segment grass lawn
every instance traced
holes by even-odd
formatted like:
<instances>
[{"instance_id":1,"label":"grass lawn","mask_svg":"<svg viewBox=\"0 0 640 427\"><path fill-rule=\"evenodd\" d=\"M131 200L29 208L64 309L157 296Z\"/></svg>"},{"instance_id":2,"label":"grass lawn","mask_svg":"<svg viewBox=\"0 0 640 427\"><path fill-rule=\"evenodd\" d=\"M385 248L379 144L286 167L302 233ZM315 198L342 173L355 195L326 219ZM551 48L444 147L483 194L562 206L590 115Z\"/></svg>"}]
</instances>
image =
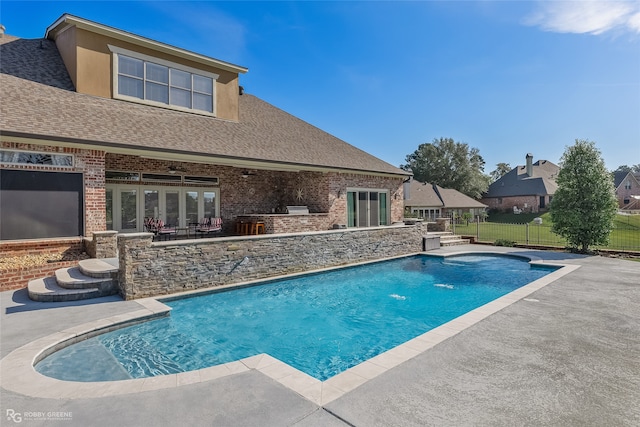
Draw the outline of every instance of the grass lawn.
<instances>
[{"instance_id":1,"label":"grass lawn","mask_svg":"<svg viewBox=\"0 0 640 427\"><path fill-rule=\"evenodd\" d=\"M549 212L541 215L528 213L516 215L511 213L507 214L492 214L485 223L455 224L455 233L461 235L476 236L479 242L494 242L499 239L523 244L565 247L566 243L564 239L551 232L551 220ZM614 221L615 227L610 236L610 243L606 246L593 248L640 251L640 215L617 215ZM542 224L538 225L532 221L537 217L542 218Z\"/></svg>"}]
</instances>

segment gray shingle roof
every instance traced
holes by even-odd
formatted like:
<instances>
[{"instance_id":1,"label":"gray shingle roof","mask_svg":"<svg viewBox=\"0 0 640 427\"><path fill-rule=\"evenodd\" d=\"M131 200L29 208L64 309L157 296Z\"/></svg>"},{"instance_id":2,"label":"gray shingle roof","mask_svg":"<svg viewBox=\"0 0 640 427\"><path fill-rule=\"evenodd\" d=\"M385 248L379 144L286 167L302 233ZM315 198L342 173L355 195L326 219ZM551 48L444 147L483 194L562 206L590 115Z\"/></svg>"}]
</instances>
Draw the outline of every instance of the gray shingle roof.
<instances>
[{"instance_id":1,"label":"gray shingle roof","mask_svg":"<svg viewBox=\"0 0 640 427\"><path fill-rule=\"evenodd\" d=\"M0 77L0 130L1 134L93 144L108 150L116 148L131 148L171 153L196 154L212 158L265 161L269 163L347 170L400 175L407 173L293 116L254 96L247 94L240 96L240 122L232 122L199 115L82 94L75 92L54 44L43 39L45 49L40 49L40 40L26 40L5 36L0 42L0 53L3 65ZM18 60L20 64L9 64L5 55Z\"/></svg>"},{"instance_id":2,"label":"gray shingle roof","mask_svg":"<svg viewBox=\"0 0 640 427\"><path fill-rule=\"evenodd\" d=\"M412 180L410 184L409 199L405 199L405 206L418 207L442 207L454 209L459 208L484 208L488 206L454 189L446 189L439 186Z\"/></svg>"},{"instance_id":3,"label":"gray shingle roof","mask_svg":"<svg viewBox=\"0 0 640 427\"><path fill-rule=\"evenodd\" d=\"M3 35L0 39L0 73L6 74L66 90L74 91L75 89L54 42L46 39L21 39L8 35Z\"/></svg>"},{"instance_id":4,"label":"gray shingle roof","mask_svg":"<svg viewBox=\"0 0 640 427\"><path fill-rule=\"evenodd\" d=\"M491 184L482 198L523 196L532 195L553 195L557 188L556 178L560 168L556 165L546 160L539 160L533 164L533 173L531 177L526 174L526 166L521 165L514 168L498 180Z\"/></svg>"}]
</instances>

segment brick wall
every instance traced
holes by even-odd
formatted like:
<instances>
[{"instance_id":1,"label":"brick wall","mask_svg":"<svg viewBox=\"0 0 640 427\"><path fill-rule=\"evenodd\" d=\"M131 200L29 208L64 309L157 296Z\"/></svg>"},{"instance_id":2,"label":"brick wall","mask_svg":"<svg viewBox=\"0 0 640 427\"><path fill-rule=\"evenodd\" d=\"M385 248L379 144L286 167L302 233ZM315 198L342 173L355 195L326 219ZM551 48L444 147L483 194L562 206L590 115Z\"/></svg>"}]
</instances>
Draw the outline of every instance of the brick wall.
<instances>
[{"instance_id":1,"label":"brick wall","mask_svg":"<svg viewBox=\"0 0 640 427\"><path fill-rule=\"evenodd\" d=\"M633 203L635 199L631 198L631 196L640 196L640 185L634 177L628 175L621 183L616 190L616 196L618 200L619 207L623 207L629 203L624 203L626 199L631 203ZM631 188L625 188L628 180Z\"/></svg>"},{"instance_id":2,"label":"brick wall","mask_svg":"<svg viewBox=\"0 0 640 427\"><path fill-rule=\"evenodd\" d=\"M504 197L500 199L503 201L499 204L499 198L486 198L481 200L481 203L488 205L488 209L495 209L507 212L513 212L513 207L516 206L526 212L531 212L535 213L540 211L539 206L539 196L517 196L513 197ZM549 197L545 196L545 209L548 209ZM528 206L525 208L525 204Z\"/></svg>"},{"instance_id":3,"label":"brick wall","mask_svg":"<svg viewBox=\"0 0 640 427\"><path fill-rule=\"evenodd\" d=\"M390 178L368 175L314 172L292 172L261 170L250 170L253 174L243 179L242 174L244 168L149 159L136 156L106 153L102 151L9 142L3 142L1 147L29 151L74 154L74 171L83 173L85 204L85 235L106 229L105 185L104 170L136 171L154 173L167 173L169 166L175 166L187 175L219 177L220 205L225 232L232 232L235 217L243 214L283 212L287 205L307 205L311 213L329 213L328 228L336 224L345 224L347 216L347 188L385 189L390 192L390 222L400 222L403 216L403 187L401 178ZM69 171L69 169L53 166L19 165L2 166L15 169L57 171ZM188 187L208 187L205 185L192 185Z\"/></svg>"},{"instance_id":4,"label":"brick wall","mask_svg":"<svg viewBox=\"0 0 640 427\"><path fill-rule=\"evenodd\" d=\"M16 241L0 241L0 291L24 288L30 280L52 275L57 269L76 265L79 259L88 257L84 252L83 239L79 238L68 239ZM31 256L38 256L37 261L32 260Z\"/></svg>"},{"instance_id":5,"label":"brick wall","mask_svg":"<svg viewBox=\"0 0 640 427\"><path fill-rule=\"evenodd\" d=\"M73 168L45 165L4 164L3 169L32 170L44 171L79 172L83 173L85 206L85 234L89 236L92 231L101 231L106 228L104 178L105 153L103 151L29 144L8 141L0 142L0 147L10 149L38 152L68 154L72 154L74 158Z\"/></svg>"},{"instance_id":6,"label":"brick wall","mask_svg":"<svg viewBox=\"0 0 640 427\"><path fill-rule=\"evenodd\" d=\"M291 235L268 235L196 240L192 241L152 242L152 235L148 233L120 234L118 240L120 271L119 281L122 298L129 299L168 294L189 290L235 283L316 269L421 252L422 248L422 237L426 232L426 227L418 224L414 226L401 226L340 230Z\"/></svg>"},{"instance_id":7,"label":"brick wall","mask_svg":"<svg viewBox=\"0 0 640 427\"><path fill-rule=\"evenodd\" d=\"M352 174L312 172L296 172L257 170L227 166L165 161L118 154L107 154L105 160L105 170L117 170L138 171L152 173L167 173L169 166L175 166L186 175L219 177L221 215L225 233L232 233L236 217L240 215L278 212L284 212L287 205L307 205L311 213L329 213L328 228L335 224L346 224L347 208L346 188L389 189L391 208L391 222L403 221L403 187L401 178L388 178L376 176ZM244 178L241 173L247 170L253 174ZM188 185L192 187L207 187L207 185Z\"/></svg>"}]
</instances>

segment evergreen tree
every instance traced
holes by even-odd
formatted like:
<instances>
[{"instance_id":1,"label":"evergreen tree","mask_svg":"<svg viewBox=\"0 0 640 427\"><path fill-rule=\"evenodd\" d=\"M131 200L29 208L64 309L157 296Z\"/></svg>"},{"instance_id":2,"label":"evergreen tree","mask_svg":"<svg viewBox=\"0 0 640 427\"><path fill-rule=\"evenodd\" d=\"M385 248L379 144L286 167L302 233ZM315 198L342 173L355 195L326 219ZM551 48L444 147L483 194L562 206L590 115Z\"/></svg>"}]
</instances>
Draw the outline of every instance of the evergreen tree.
<instances>
[{"instance_id":1,"label":"evergreen tree","mask_svg":"<svg viewBox=\"0 0 640 427\"><path fill-rule=\"evenodd\" d=\"M508 163L501 162L501 163L496 164L496 169L490 173L491 182L495 182L503 176L507 174L512 169Z\"/></svg>"},{"instance_id":2,"label":"evergreen tree","mask_svg":"<svg viewBox=\"0 0 640 427\"><path fill-rule=\"evenodd\" d=\"M558 187L550 205L550 214L553 225L552 230L557 234L565 238L571 247L586 253L590 245L607 245L618 205L611 175L606 169L600 151L595 147L595 143L587 140L576 140L574 145L566 148L561 160L561 169L557 178Z\"/></svg>"}]
</instances>

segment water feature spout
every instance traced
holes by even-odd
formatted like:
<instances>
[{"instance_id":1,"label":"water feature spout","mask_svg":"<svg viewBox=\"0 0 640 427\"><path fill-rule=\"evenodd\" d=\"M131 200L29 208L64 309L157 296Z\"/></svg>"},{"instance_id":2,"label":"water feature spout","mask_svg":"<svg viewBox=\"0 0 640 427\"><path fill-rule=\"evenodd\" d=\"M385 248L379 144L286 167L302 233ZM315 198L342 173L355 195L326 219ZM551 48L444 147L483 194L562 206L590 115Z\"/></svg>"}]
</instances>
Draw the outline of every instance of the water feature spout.
<instances>
[{"instance_id":1,"label":"water feature spout","mask_svg":"<svg viewBox=\"0 0 640 427\"><path fill-rule=\"evenodd\" d=\"M231 274L232 273L240 266L244 264L248 261L249 261L249 257L247 256L245 256L245 257L234 265L227 274Z\"/></svg>"}]
</instances>

